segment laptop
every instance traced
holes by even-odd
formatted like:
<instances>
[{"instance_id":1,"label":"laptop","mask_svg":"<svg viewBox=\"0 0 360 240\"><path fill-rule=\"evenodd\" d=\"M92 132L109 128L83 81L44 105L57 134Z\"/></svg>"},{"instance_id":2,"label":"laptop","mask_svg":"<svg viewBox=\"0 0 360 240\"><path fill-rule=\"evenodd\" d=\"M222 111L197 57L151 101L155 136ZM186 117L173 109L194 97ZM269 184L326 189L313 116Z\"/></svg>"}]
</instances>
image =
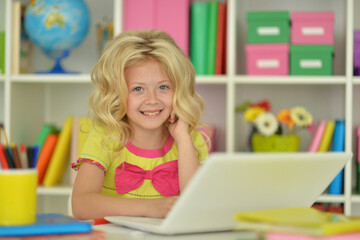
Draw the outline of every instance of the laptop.
<instances>
[{"instance_id":1,"label":"laptop","mask_svg":"<svg viewBox=\"0 0 360 240\"><path fill-rule=\"evenodd\" d=\"M123 226L153 233L170 235L177 234L205 232L226 231L232 230L237 226L234 217L235 213L276 208L298 207L311 206L324 191L349 160L353 153L330 153L213 153L198 170L184 191L180 196L168 214L165 219L121 216L109 216L104 218L110 222Z\"/></svg>"}]
</instances>

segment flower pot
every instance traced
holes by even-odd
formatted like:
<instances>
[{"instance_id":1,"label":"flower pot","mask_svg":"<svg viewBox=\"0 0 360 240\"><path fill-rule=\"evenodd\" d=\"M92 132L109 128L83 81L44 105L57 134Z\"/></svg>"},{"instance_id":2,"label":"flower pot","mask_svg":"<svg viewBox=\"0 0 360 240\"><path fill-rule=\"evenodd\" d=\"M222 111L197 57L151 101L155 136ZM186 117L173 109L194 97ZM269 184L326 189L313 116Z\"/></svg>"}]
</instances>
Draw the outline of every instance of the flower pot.
<instances>
[{"instance_id":1,"label":"flower pot","mask_svg":"<svg viewBox=\"0 0 360 240\"><path fill-rule=\"evenodd\" d=\"M264 136L257 133L254 133L251 139L252 145L252 147L254 152L295 152L299 151L300 138L296 135L278 135L276 134L269 137Z\"/></svg>"}]
</instances>

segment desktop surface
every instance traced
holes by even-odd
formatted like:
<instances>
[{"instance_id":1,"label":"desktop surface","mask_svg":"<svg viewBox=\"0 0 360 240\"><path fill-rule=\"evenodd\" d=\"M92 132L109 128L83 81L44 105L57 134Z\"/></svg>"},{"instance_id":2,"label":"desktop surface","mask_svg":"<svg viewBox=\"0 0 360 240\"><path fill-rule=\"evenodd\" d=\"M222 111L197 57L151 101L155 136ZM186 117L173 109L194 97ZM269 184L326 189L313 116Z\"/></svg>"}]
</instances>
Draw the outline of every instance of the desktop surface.
<instances>
[{"instance_id":1,"label":"desktop surface","mask_svg":"<svg viewBox=\"0 0 360 240\"><path fill-rule=\"evenodd\" d=\"M106 240L128 240L137 239L160 240L164 239L169 240L180 240L178 239L185 240L220 240L239 240L243 239L250 240L258 240L259 238L255 232L240 232L232 231L224 232L202 233L191 234L169 235L161 235L149 233L143 231L131 229L114 224L109 224L95 225L94 230L104 231L104 236Z\"/></svg>"}]
</instances>

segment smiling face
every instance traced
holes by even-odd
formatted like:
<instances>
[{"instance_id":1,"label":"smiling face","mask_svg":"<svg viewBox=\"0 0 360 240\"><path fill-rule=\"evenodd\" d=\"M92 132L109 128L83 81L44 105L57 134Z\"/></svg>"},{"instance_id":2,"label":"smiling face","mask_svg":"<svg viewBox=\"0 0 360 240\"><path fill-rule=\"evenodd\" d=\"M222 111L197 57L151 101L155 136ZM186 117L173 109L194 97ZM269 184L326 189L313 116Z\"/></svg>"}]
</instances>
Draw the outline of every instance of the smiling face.
<instances>
[{"instance_id":1,"label":"smiling face","mask_svg":"<svg viewBox=\"0 0 360 240\"><path fill-rule=\"evenodd\" d=\"M138 65L128 68L125 72L125 77L128 89L127 110L127 116L129 124L134 132L146 130L162 130L164 124L168 119L172 111L172 104L174 93L174 86L169 78L162 69L160 63L155 60L148 60Z\"/></svg>"}]
</instances>

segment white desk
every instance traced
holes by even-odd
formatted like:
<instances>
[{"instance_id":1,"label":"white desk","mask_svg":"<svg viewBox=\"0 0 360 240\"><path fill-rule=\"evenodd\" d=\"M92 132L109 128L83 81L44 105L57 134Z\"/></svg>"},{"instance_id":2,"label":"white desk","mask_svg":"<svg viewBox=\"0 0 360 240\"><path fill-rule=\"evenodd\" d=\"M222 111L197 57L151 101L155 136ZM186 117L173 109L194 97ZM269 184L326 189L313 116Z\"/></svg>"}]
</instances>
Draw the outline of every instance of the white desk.
<instances>
[{"instance_id":1,"label":"white desk","mask_svg":"<svg viewBox=\"0 0 360 240\"><path fill-rule=\"evenodd\" d=\"M166 235L161 235L153 234L131 229L123 227L113 224L105 224L101 225L95 225L93 230L99 230L105 232L105 240L137 240L141 239L154 240L173 240L171 239L180 240L212 240L239 240L243 239L250 240L257 240L258 238L256 234L252 232L228 232L208 233L196 234L176 235L172 236Z\"/></svg>"}]
</instances>

